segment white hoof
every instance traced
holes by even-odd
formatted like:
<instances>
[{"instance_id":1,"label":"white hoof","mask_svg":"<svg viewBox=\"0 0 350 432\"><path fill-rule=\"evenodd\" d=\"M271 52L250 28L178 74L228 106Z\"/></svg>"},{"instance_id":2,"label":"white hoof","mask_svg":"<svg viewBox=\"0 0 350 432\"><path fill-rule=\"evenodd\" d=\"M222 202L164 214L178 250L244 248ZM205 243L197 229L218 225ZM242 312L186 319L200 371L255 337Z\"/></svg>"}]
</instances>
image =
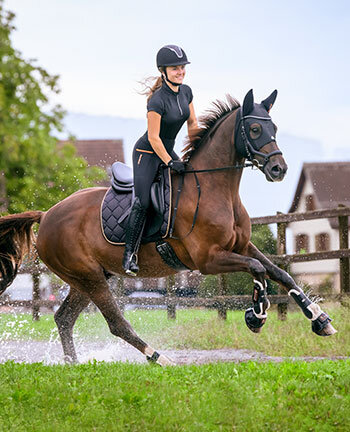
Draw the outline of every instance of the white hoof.
<instances>
[{"instance_id":1,"label":"white hoof","mask_svg":"<svg viewBox=\"0 0 350 432\"><path fill-rule=\"evenodd\" d=\"M338 332L337 331L329 322L327 325L322 331L321 335L324 336L330 336Z\"/></svg>"},{"instance_id":2,"label":"white hoof","mask_svg":"<svg viewBox=\"0 0 350 432\"><path fill-rule=\"evenodd\" d=\"M162 354L161 354L156 362L158 364L161 366L174 366L177 364L174 362L166 356Z\"/></svg>"}]
</instances>

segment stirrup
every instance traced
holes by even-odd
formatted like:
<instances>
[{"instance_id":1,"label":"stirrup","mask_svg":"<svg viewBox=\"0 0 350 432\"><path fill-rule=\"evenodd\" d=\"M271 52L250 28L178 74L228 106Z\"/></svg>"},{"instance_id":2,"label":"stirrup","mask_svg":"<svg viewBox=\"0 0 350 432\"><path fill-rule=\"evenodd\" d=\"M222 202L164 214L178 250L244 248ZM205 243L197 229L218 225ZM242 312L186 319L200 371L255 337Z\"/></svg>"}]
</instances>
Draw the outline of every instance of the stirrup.
<instances>
[{"instance_id":1,"label":"stirrup","mask_svg":"<svg viewBox=\"0 0 350 432\"><path fill-rule=\"evenodd\" d=\"M137 265L138 261L138 257L136 253L132 253L127 264L128 264L128 268L124 269L126 274L136 277L138 273L139 269ZM131 268L130 268L134 263L137 269L136 271L135 267L133 271ZM135 263L133 260L135 256Z\"/></svg>"}]
</instances>

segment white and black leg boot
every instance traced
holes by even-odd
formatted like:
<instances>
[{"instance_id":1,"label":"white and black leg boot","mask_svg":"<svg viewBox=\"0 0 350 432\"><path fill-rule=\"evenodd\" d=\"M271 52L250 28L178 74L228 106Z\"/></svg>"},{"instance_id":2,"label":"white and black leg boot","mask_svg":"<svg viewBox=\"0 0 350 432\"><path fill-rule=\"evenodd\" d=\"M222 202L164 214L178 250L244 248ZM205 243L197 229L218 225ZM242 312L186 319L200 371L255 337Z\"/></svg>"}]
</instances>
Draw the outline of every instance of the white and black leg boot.
<instances>
[{"instance_id":1,"label":"white and black leg boot","mask_svg":"<svg viewBox=\"0 0 350 432\"><path fill-rule=\"evenodd\" d=\"M303 291L298 287L298 289L291 289L288 293L296 302L299 306L306 317L311 320L312 326L312 331L320 336L329 336L336 333L336 331L331 324L331 318L326 313L322 311L319 305L311 301Z\"/></svg>"},{"instance_id":2,"label":"white and black leg boot","mask_svg":"<svg viewBox=\"0 0 350 432\"><path fill-rule=\"evenodd\" d=\"M251 331L255 333L259 333L266 321L267 317L267 311L270 307L270 303L267 298L266 285L266 280L263 280L263 282L257 281L259 280L254 280L254 288L252 300L253 300L253 307L246 310L245 313L245 320L246 324Z\"/></svg>"}]
</instances>

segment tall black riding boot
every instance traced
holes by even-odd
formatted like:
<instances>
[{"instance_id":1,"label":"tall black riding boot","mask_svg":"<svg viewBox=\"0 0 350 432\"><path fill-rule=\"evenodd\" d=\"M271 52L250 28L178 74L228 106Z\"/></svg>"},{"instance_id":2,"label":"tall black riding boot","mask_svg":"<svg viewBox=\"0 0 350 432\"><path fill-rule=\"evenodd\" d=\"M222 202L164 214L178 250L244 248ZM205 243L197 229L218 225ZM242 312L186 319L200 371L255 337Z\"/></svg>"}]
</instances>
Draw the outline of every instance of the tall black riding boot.
<instances>
[{"instance_id":1,"label":"tall black riding boot","mask_svg":"<svg viewBox=\"0 0 350 432\"><path fill-rule=\"evenodd\" d=\"M142 236L143 230L145 225L147 210L142 206L140 201L138 197L136 197L128 219L128 224L127 222L125 241L126 241L123 260L123 267L127 274L134 276L136 276L139 270L137 263L137 255Z\"/></svg>"}]
</instances>

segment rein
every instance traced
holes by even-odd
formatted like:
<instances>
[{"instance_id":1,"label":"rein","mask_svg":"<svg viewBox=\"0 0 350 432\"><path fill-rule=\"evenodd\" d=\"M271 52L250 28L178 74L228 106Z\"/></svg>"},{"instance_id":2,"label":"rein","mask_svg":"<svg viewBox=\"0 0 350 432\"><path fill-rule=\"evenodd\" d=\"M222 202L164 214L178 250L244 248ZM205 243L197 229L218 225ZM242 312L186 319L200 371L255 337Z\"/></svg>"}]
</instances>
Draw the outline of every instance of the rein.
<instances>
[{"instance_id":1,"label":"rein","mask_svg":"<svg viewBox=\"0 0 350 432\"><path fill-rule=\"evenodd\" d=\"M257 160L253 160L253 161L242 164L238 164L231 166L209 169L193 170L195 169L187 170L180 174L180 179L179 184L177 189L177 193L171 225L169 234L169 238L178 240L182 240L191 234L194 228L196 221L198 212L201 193L200 183L196 174L199 173L221 171L235 169L242 169L248 167L254 168L255 167L259 168L258 164L260 165ZM191 228L187 234L182 237L178 237L173 235L174 226L178 207L178 205L184 182L184 174L189 174L193 173L196 181L196 185L198 193L197 205L195 210L192 224Z\"/></svg>"},{"instance_id":2,"label":"rein","mask_svg":"<svg viewBox=\"0 0 350 432\"><path fill-rule=\"evenodd\" d=\"M252 160L254 161L245 162L245 164L238 164L231 166L222 167L218 168L207 169L193 170L187 170L180 174L196 173L211 172L228 170L235 169L241 169L249 167L254 168L254 167L259 168L263 165L256 160Z\"/></svg>"}]
</instances>

